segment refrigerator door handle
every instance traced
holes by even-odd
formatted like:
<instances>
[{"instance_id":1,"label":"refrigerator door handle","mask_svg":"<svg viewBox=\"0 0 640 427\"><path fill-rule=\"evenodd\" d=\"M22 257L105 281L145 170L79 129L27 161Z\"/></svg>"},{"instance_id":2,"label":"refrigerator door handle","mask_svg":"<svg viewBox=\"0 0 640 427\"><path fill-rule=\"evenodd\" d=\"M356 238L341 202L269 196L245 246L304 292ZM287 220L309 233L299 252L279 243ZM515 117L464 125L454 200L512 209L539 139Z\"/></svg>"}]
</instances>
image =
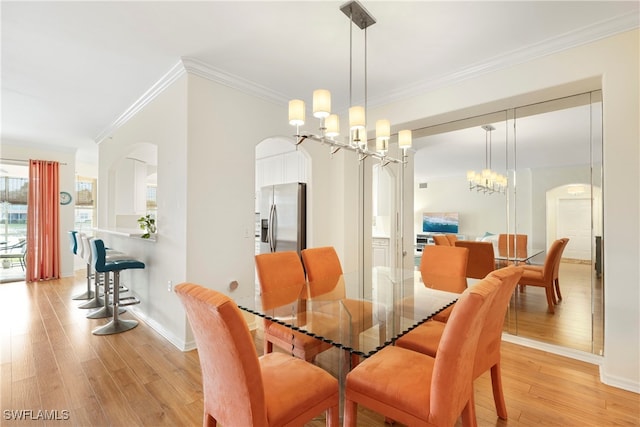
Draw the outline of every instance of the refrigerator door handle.
<instances>
[{"instance_id":1,"label":"refrigerator door handle","mask_svg":"<svg viewBox=\"0 0 640 427\"><path fill-rule=\"evenodd\" d=\"M268 219L267 238L266 240L269 244L269 252L273 252L272 239L272 229L273 209L273 205L270 205L269 210Z\"/></svg>"},{"instance_id":2,"label":"refrigerator door handle","mask_svg":"<svg viewBox=\"0 0 640 427\"><path fill-rule=\"evenodd\" d=\"M269 228L270 236L270 244L271 252L276 252L277 242L277 211L276 206L274 203L271 208L270 217L270 224Z\"/></svg>"}]
</instances>

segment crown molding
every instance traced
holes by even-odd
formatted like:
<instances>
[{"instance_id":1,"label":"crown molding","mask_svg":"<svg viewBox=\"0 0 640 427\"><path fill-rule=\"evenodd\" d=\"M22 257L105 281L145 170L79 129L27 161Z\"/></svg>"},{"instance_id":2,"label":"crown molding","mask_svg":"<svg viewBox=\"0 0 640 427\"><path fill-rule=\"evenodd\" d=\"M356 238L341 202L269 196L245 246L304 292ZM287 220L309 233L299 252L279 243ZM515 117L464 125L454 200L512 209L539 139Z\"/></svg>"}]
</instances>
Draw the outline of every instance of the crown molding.
<instances>
[{"instance_id":1,"label":"crown molding","mask_svg":"<svg viewBox=\"0 0 640 427\"><path fill-rule=\"evenodd\" d=\"M640 17L634 13L623 15L567 33L562 36L525 46L449 74L416 83L368 100L369 107L377 107L408 98L485 74L537 59L552 54L586 44L640 27ZM195 58L183 57L175 65L121 115L117 118L95 138L96 143L100 143L148 104L176 80L186 73L190 73L278 105L286 105L289 98L281 93L221 70Z\"/></svg>"},{"instance_id":2,"label":"crown molding","mask_svg":"<svg viewBox=\"0 0 640 427\"><path fill-rule=\"evenodd\" d=\"M636 12L616 17L566 33L558 37L548 39L538 43L528 45L477 63L453 73L441 76L434 79L425 80L377 97L371 97L368 102L369 106L376 107L409 98L417 94L429 92L441 87L452 85L488 73L493 72L537 59L566 50L587 44L628 31L640 28L640 18Z\"/></svg>"},{"instance_id":3,"label":"crown molding","mask_svg":"<svg viewBox=\"0 0 640 427\"><path fill-rule=\"evenodd\" d=\"M193 74L253 96L263 99L275 104L282 105L287 105L289 98L281 93L260 85L254 82L226 72L197 59L189 57L183 57L181 60L187 72Z\"/></svg>"},{"instance_id":4,"label":"crown molding","mask_svg":"<svg viewBox=\"0 0 640 427\"><path fill-rule=\"evenodd\" d=\"M184 75L186 71L181 60L179 61L164 75L123 113L117 118L95 138L96 143L99 144L115 132L119 127L123 125L179 78Z\"/></svg>"}]
</instances>

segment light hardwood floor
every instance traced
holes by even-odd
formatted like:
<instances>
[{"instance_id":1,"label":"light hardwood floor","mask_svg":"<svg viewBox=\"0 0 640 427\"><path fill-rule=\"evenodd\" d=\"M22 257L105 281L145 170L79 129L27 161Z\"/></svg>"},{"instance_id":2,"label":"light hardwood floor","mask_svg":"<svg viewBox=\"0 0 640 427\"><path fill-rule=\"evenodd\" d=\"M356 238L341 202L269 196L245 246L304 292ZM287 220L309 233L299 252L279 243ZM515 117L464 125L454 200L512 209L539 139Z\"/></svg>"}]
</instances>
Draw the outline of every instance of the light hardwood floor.
<instances>
[{"instance_id":1,"label":"light hardwood floor","mask_svg":"<svg viewBox=\"0 0 640 427\"><path fill-rule=\"evenodd\" d=\"M554 314L549 313L544 288L528 286L524 291L516 291L512 300L510 314L505 323L505 330L512 334L570 348L577 350L600 355L603 349L603 288L602 279L598 279L591 265L566 261L560 263L559 275L563 300L556 305Z\"/></svg>"},{"instance_id":2,"label":"light hardwood floor","mask_svg":"<svg viewBox=\"0 0 640 427\"><path fill-rule=\"evenodd\" d=\"M76 308L77 302L71 300L71 296L84 290L84 280L80 274L75 278L30 284L22 282L0 284L0 426L42 425L111 426L197 426L202 424L202 390L197 351L182 352L142 322L137 328L122 334L98 337L91 334L91 330L105 321L85 319L85 312ZM495 414L488 374L474 382L479 426L531 426L548 425L573 426L640 425L640 395L600 384L596 366L508 343L502 343L503 365L502 372L509 417L508 421L498 420ZM381 426L385 423L382 417L365 409L359 409L359 426ZM35 420L17 421L8 418L20 413L35 418L44 410L60 419L53 421ZM324 425L323 419L312 421L311 426ZM256 347L261 350L261 344L257 338Z\"/></svg>"}]
</instances>

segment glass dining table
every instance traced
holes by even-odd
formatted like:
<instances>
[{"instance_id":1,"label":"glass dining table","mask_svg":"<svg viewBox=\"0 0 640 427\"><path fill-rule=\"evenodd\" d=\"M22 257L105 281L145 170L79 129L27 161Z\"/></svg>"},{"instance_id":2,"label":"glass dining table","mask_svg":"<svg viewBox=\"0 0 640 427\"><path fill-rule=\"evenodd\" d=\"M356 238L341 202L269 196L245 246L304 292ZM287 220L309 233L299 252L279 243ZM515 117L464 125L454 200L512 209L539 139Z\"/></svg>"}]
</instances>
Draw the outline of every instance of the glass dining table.
<instances>
[{"instance_id":1,"label":"glass dining table","mask_svg":"<svg viewBox=\"0 0 640 427\"><path fill-rule=\"evenodd\" d=\"M419 271L376 267L366 274L359 272L347 273L332 279L303 283L246 298L235 299L239 308L247 312L316 338L338 348L338 378L343 390L344 380L354 361L354 355L365 358L369 357L419 325L456 302L460 294L444 291L451 281L465 281L468 279L434 276L430 276L424 282Z\"/></svg>"},{"instance_id":2,"label":"glass dining table","mask_svg":"<svg viewBox=\"0 0 640 427\"><path fill-rule=\"evenodd\" d=\"M508 253L505 251L499 251L495 256L496 261L505 261L513 262L517 264L522 263L527 263L534 257L544 252L544 249L528 249L523 251L519 251L516 253Z\"/></svg>"}]
</instances>

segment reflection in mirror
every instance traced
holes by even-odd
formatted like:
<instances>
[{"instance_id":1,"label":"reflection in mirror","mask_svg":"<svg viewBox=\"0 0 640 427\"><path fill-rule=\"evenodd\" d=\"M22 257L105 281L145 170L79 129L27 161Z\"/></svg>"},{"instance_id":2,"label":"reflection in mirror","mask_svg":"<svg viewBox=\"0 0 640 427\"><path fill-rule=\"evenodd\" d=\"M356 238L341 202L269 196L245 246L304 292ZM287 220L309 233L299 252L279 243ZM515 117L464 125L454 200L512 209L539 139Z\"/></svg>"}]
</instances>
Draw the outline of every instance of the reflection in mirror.
<instances>
[{"instance_id":1,"label":"reflection in mirror","mask_svg":"<svg viewBox=\"0 0 640 427\"><path fill-rule=\"evenodd\" d=\"M601 122L597 111L601 110L601 102L593 100L593 95L588 93L515 109L514 115L514 139L513 143L514 175L513 197L515 206L512 225L514 232L528 234L531 248L545 249L544 253L532 259L531 264L544 266L554 241L563 238L569 238L557 267L558 288L553 293L557 301L551 314L543 288L521 287L515 295L515 334L582 351L602 354L602 322L594 319L602 317L602 278L597 278L596 246L601 243L602 227L602 190L599 182L594 182L592 163L595 159L601 159Z\"/></svg>"},{"instance_id":2,"label":"reflection in mirror","mask_svg":"<svg viewBox=\"0 0 640 427\"><path fill-rule=\"evenodd\" d=\"M389 165L383 167L380 163L374 163L372 171L372 267L380 266L395 267L396 263L396 257L394 251L395 231L397 228L395 224L396 219L395 188L395 176Z\"/></svg>"},{"instance_id":3,"label":"reflection in mirror","mask_svg":"<svg viewBox=\"0 0 640 427\"><path fill-rule=\"evenodd\" d=\"M114 196L115 216L115 224L116 228L138 229L137 218L149 214L157 220L157 162L157 145L149 143L138 143L114 166L115 192Z\"/></svg>"},{"instance_id":4,"label":"reflection in mirror","mask_svg":"<svg viewBox=\"0 0 640 427\"><path fill-rule=\"evenodd\" d=\"M512 334L582 351L601 354L603 345L602 258L602 133L600 92L594 92L444 124L414 131L415 161L414 190L414 229L416 240L416 264L419 260L421 244L430 244L429 233L423 230L422 218L425 213L440 212L455 212L459 218L458 239L491 241L497 254L499 234L525 235L528 254L541 253L524 262L533 266L543 266L549 248L554 240L563 237L569 238L558 267L559 286L562 298L554 307L554 314L549 311L544 288L528 286L515 291L505 324L505 330ZM478 172L488 164L485 132L481 127L488 124L495 127L490 150L491 168L508 176L508 191L504 194L470 190L466 172L473 170Z\"/></svg>"}]
</instances>

